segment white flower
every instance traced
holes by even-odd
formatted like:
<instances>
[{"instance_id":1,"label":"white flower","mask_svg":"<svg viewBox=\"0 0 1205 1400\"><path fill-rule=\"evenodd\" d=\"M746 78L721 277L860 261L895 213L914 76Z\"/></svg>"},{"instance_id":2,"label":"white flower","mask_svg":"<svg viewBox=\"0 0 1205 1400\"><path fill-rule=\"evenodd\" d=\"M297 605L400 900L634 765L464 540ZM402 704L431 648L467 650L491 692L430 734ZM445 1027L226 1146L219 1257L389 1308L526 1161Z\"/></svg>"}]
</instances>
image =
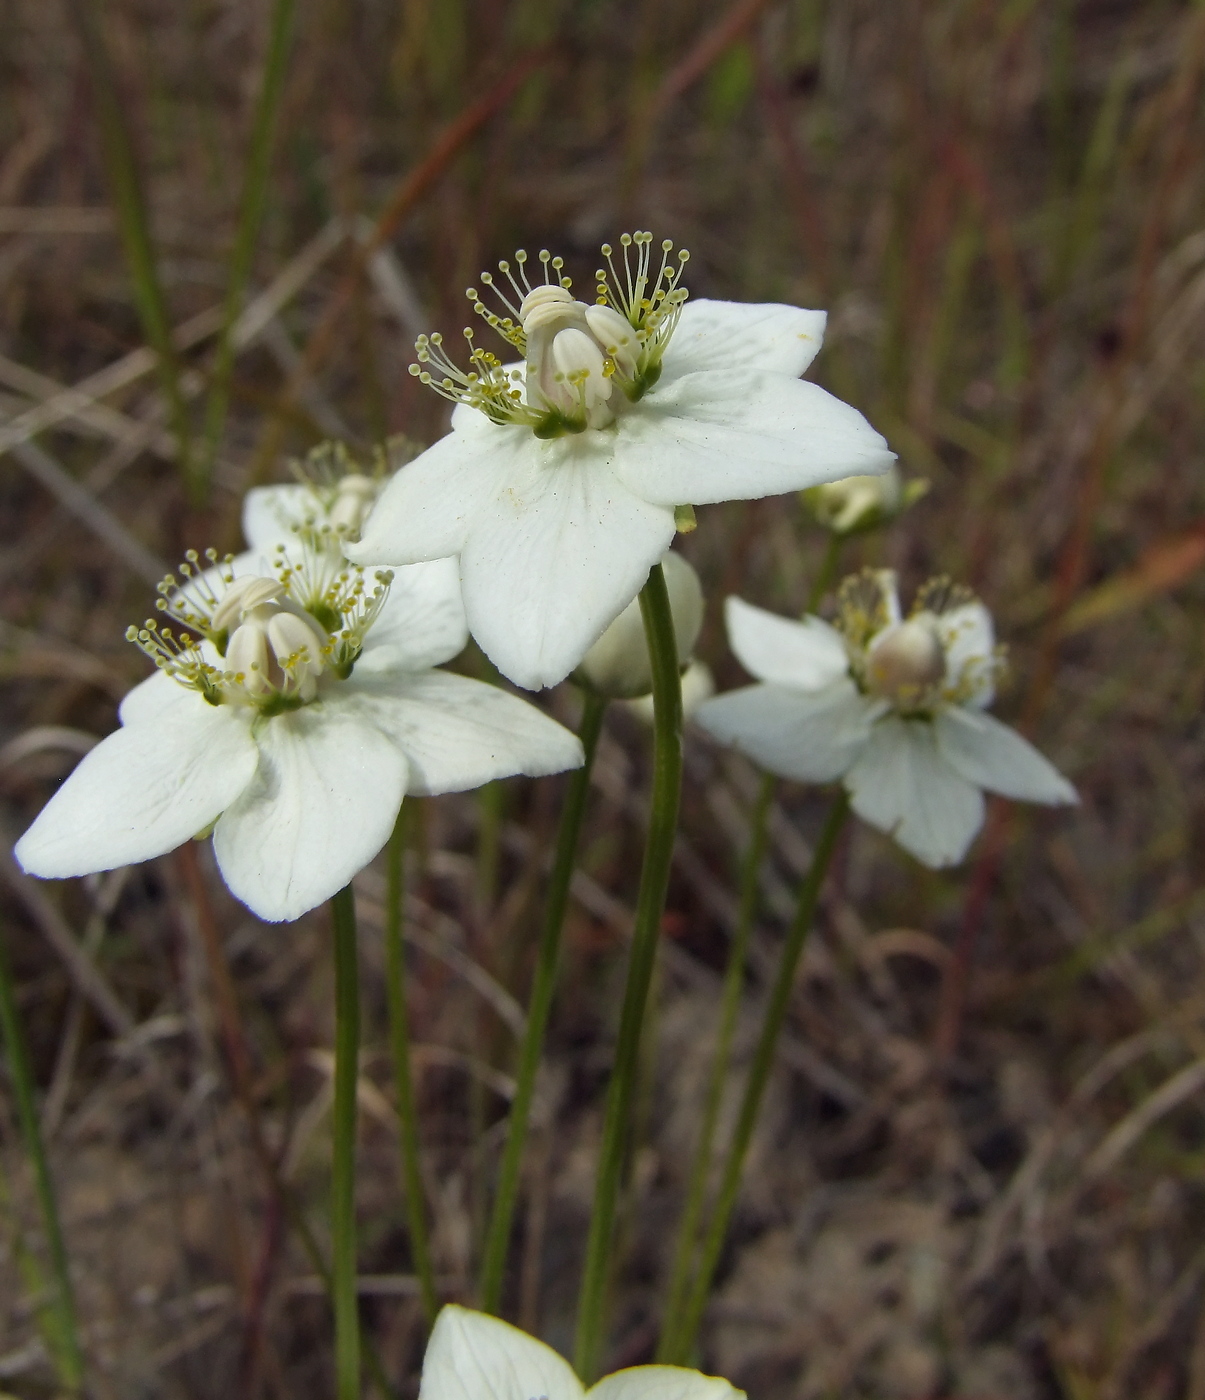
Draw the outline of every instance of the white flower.
<instances>
[{"instance_id":1,"label":"white flower","mask_svg":"<svg viewBox=\"0 0 1205 1400\"><path fill-rule=\"evenodd\" d=\"M622 256L599 271L597 305L574 300L559 261L541 253L545 281L531 285L520 254L516 271L500 263L511 284L502 316L489 311L470 288L475 307L523 359L510 367L483 350L472 350L470 371L457 369L435 335L418 343L420 378L456 402L451 432L395 475L349 554L358 560L400 564L458 554L469 629L500 671L527 689L553 685L565 677L640 588L674 536L676 510L699 504L782 493L845 476L885 471L893 456L859 412L800 377L821 345L825 314L789 306L686 300L679 279L684 259L649 265L650 235L624 236Z\"/></svg>"},{"instance_id":2,"label":"white flower","mask_svg":"<svg viewBox=\"0 0 1205 1400\"><path fill-rule=\"evenodd\" d=\"M367 579L360 568L295 542L273 577L233 574L210 554L207 570L196 555L161 587L160 609L180 627L151 622L128 633L161 669L130 692L120 708L121 728L89 752L18 843L14 854L29 873L56 879L104 870L156 857L212 828L217 862L232 892L265 920L293 919L337 892L383 848L404 796L463 790L512 773L542 775L581 765L579 740L529 704L488 685L430 668L458 653L464 642L463 620L446 605L446 580L428 568Z\"/></svg>"},{"instance_id":3,"label":"white flower","mask_svg":"<svg viewBox=\"0 0 1205 1400\"><path fill-rule=\"evenodd\" d=\"M602 1379L587 1390L566 1361L545 1344L494 1317L450 1304L441 1309L424 1356L419 1400L585 1400L692 1400L737 1400L745 1394L725 1380L675 1366L648 1365L626 1368Z\"/></svg>"},{"instance_id":4,"label":"white flower","mask_svg":"<svg viewBox=\"0 0 1205 1400\"><path fill-rule=\"evenodd\" d=\"M586 653L575 673L582 684L610 698L629 699L647 695L652 689L651 664L638 597L634 598ZM702 588L695 570L682 556L671 551L661 560L672 617L680 667L687 667L704 618L704 600Z\"/></svg>"},{"instance_id":5,"label":"white flower","mask_svg":"<svg viewBox=\"0 0 1205 1400\"><path fill-rule=\"evenodd\" d=\"M887 471L878 475L856 475L808 488L801 493L805 505L818 523L840 537L860 533L890 522L928 491L928 482L918 477L905 484L897 465L892 464Z\"/></svg>"},{"instance_id":6,"label":"white flower","mask_svg":"<svg viewBox=\"0 0 1205 1400\"><path fill-rule=\"evenodd\" d=\"M744 667L762 682L712 699L701 706L696 721L717 739L737 746L770 772L805 782L843 781L859 816L892 836L922 862L935 868L959 862L983 822L984 790L1017 799L1052 805L1077 802L1075 790L1025 739L984 712L993 699L999 664L990 615L970 594L938 579L920 591L910 618L901 617L893 573L865 571L842 586L837 628L812 615L795 623L730 597L726 611L730 643Z\"/></svg>"}]
</instances>

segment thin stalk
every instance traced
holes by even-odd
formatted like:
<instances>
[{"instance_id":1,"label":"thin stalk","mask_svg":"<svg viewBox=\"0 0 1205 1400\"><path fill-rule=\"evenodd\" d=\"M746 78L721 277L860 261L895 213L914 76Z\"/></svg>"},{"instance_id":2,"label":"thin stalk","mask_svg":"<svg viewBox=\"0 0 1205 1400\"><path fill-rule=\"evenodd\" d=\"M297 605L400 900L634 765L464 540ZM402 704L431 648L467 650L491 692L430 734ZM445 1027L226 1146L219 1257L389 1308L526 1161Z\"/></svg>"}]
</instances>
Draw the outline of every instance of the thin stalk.
<instances>
[{"instance_id":1,"label":"thin stalk","mask_svg":"<svg viewBox=\"0 0 1205 1400\"><path fill-rule=\"evenodd\" d=\"M360 1400L360 1344L357 1292L357 1262L355 1204L355 1174L359 1032L359 998L356 920L352 890L349 884L333 897L336 1022L333 1122L334 1135L332 1184L333 1286L335 1320L336 1400Z\"/></svg>"},{"instance_id":2,"label":"thin stalk","mask_svg":"<svg viewBox=\"0 0 1205 1400\"><path fill-rule=\"evenodd\" d=\"M418 1279L425 1318L429 1327L433 1325L439 1305L436 1293L428 1239L424 1192L420 1163L419 1142L411 1063L409 1019L403 939L404 902L404 863L409 807L403 803L387 850L387 898L385 928L387 969L386 986L395 1090L398 1111L403 1193L406 1206L412 1262Z\"/></svg>"},{"instance_id":3,"label":"thin stalk","mask_svg":"<svg viewBox=\"0 0 1205 1400\"><path fill-rule=\"evenodd\" d=\"M814 613L834 582L836 576L843 540L841 536L835 532L830 531L820 568L813 581L804 610L805 614Z\"/></svg>"},{"instance_id":4,"label":"thin stalk","mask_svg":"<svg viewBox=\"0 0 1205 1400\"><path fill-rule=\"evenodd\" d=\"M485 1242L479 1285L481 1308L494 1314L498 1309L533 1095L556 983L564 919L595 752L607 702L605 697L586 691L579 735L586 755L583 766L571 774L564 801L544 909L544 917L504 1150Z\"/></svg>"},{"instance_id":5,"label":"thin stalk","mask_svg":"<svg viewBox=\"0 0 1205 1400\"><path fill-rule=\"evenodd\" d=\"M82 1392L84 1368L66 1251L62 1235L54 1189L45 1153L35 1105L35 1091L31 1064L16 1004L6 951L0 939L0 1028L7 1051L18 1116L27 1154L34 1170L37 1194L49 1251L54 1280L57 1344L55 1358L64 1384L73 1395Z\"/></svg>"},{"instance_id":6,"label":"thin stalk","mask_svg":"<svg viewBox=\"0 0 1205 1400\"><path fill-rule=\"evenodd\" d=\"M218 339L206 409L204 450L195 470L198 489L206 493L220 444L228 408L230 380L234 361L233 326L242 308L251 272L256 243L267 201L272 151L291 38L295 0L274 0L261 85L254 115L248 163L238 223L230 258L222 328Z\"/></svg>"},{"instance_id":7,"label":"thin stalk","mask_svg":"<svg viewBox=\"0 0 1205 1400\"><path fill-rule=\"evenodd\" d=\"M160 383L168 405L169 420L177 442L178 466L197 504L204 503L204 492L195 472L191 446L191 430L180 384L180 369L157 265L148 212L138 172L133 143L99 15L99 0L69 0L68 10L76 28L93 89L106 168L135 299L145 335L157 357Z\"/></svg>"},{"instance_id":8,"label":"thin stalk","mask_svg":"<svg viewBox=\"0 0 1205 1400\"><path fill-rule=\"evenodd\" d=\"M721 1000L719 1029L700 1131L673 1258L658 1360L666 1360L689 1287L712 1160L714 1137L730 1062L732 1041L745 977L748 949L757 910L760 871L767 843L769 813L775 786L774 775L763 775L752 815L750 840L742 862L738 919L729 954Z\"/></svg>"},{"instance_id":9,"label":"thin stalk","mask_svg":"<svg viewBox=\"0 0 1205 1400\"><path fill-rule=\"evenodd\" d=\"M574 1362L578 1373L587 1383L595 1377L604 1329L608 1275L623 1162L628 1143L633 1097L639 1063L640 1041L668 885L677 821L682 769L682 713L679 668L672 617L662 567L655 564L640 595L641 612L652 666L654 713L653 779L650 814L614 1068L607 1095L599 1168L578 1309Z\"/></svg>"},{"instance_id":10,"label":"thin stalk","mask_svg":"<svg viewBox=\"0 0 1205 1400\"><path fill-rule=\"evenodd\" d=\"M848 795L842 790L830 808L808 872L800 888L796 910L782 950L777 976L772 990L706 1236L703 1243L699 1265L682 1322L668 1347L663 1347L662 1359L674 1364L684 1364L693 1347L727 1231L729 1220L738 1194L744 1162L774 1060L778 1038L786 1016L799 959L811 929L819 894L849 808Z\"/></svg>"}]
</instances>

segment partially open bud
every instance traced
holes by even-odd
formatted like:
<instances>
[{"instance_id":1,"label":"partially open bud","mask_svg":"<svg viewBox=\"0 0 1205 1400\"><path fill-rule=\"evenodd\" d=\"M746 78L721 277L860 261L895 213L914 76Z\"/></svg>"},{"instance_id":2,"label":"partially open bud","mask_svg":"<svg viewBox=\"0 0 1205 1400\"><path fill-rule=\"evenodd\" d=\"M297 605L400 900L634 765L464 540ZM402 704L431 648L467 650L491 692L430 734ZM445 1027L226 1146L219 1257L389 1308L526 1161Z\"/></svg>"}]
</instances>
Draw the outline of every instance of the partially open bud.
<instances>
[{"instance_id":1,"label":"partially open bud","mask_svg":"<svg viewBox=\"0 0 1205 1400\"><path fill-rule=\"evenodd\" d=\"M804 505L820 525L838 535L844 536L869 530L891 521L922 496L928 489L928 481L916 479L905 484L896 465L892 464L887 471L879 475L859 475L812 487L800 493Z\"/></svg>"},{"instance_id":2,"label":"partially open bud","mask_svg":"<svg viewBox=\"0 0 1205 1400\"><path fill-rule=\"evenodd\" d=\"M930 615L919 615L888 628L872 641L867 653L865 676L867 687L871 692L905 708L920 702L931 689L943 680L946 668L945 653L935 618Z\"/></svg>"},{"instance_id":3,"label":"partially open bud","mask_svg":"<svg viewBox=\"0 0 1205 1400\"><path fill-rule=\"evenodd\" d=\"M575 678L584 686L610 698L628 699L647 694L652 690L651 666L638 597L623 610L586 654L575 673ZM702 625L704 610L703 592L697 574L681 555L666 553L661 562L668 592L680 666L685 666L689 660Z\"/></svg>"}]
</instances>

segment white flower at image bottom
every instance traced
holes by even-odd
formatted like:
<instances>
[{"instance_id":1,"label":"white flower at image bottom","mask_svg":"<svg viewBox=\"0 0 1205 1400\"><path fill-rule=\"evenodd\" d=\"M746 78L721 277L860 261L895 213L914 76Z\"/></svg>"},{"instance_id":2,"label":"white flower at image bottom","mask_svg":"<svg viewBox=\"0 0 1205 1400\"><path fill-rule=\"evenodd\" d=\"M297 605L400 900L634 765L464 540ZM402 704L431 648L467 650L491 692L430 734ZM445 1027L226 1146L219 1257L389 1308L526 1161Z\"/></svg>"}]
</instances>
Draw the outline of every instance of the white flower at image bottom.
<instances>
[{"instance_id":1,"label":"white flower at image bottom","mask_svg":"<svg viewBox=\"0 0 1205 1400\"><path fill-rule=\"evenodd\" d=\"M585 1400L692 1400L739 1400L744 1394L725 1380L674 1366L648 1365L624 1369L602 1379L587 1390L567 1362L547 1345L495 1317L449 1304L439 1314L425 1354L418 1400Z\"/></svg>"},{"instance_id":2,"label":"white flower at image bottom","mask_svg":"<svg viewBox=\"0 0 1205 1400\"><path fill-rule=\"evenodd\" d=\"M231 891L266 921L292 919L335 894L383 848L405 796L460 791L510 774L545 775L581 765L583 752L575 736L523 700L477 681L431 668L459 653L466 639L454 567L431 566L368 578L353 565L299 545L292 555L282 550L275 575L242 574L191 555L182 575L161 585L161 610L181 627L150 622L128 634L161 668L127 695L120 708L121 727L85 756L15 847L15 854L26 871L49 879L75 876L151 859L212 828L216 861Z\"/></svg>"},{"instance_id":3,"label":"white flower at image bottom","mask_svg":"<svg viewBox=\"0 0 1205 1400\"><path fill-rule=\"evenodd\" d=\"M761 682L703 702L695 721L718 740L738 748L771 773L805 782L843 781L854 811L932 868L954 864L962 858L984 820L984 792L1050 805L1076 803L1074 787L1024 738L985 712L993 699L999 663L990 613L967 592L938 579L921 590L909 618L901 616L894 575L885 569L856 576L842 586L837 627L811 615L799 623L730 598L725 608L730 644L744 667Z\"/></svg>"},{"instance_id":4,"label":"white flower at image bottom","mask_svg":"<svg viewBox=\"0 0 1205 1400\"><path fill-rule=\"evenodd\" d=\"M593 305L574 298L556 260L541 254L545 281L528 281L523 255L501 267L511 286L505 294L486 276L508 315L490 312L470 288L475 307L522 363L505 365L492 352L472 350L469 371L456 367L435 336L418 341L420 379L456 403L450 433L394 475L348 553L359 562L396 565L458 555L469 630L500 671L520 686L536 690L562 681L640 589L674 537L682 507L789 492L850 475L883 472L894 459L885 442L858 411L800 377L822 345L825 313L784 305L688 300L679 279L685 259L650 261L651 238L637 233L616 256L606 244Z\"/></svg>"}]
</instances>

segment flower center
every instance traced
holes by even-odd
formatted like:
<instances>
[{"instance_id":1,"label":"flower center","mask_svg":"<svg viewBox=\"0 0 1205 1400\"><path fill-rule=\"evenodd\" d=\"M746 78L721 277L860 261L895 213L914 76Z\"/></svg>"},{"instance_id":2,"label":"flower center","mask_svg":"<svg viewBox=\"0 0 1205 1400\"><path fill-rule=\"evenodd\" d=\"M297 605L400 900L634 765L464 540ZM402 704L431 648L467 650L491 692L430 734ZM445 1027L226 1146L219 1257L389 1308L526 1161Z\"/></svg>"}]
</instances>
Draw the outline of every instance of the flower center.
<instances>
[{"instance_id":1,"label":"flower center","mask_svg":"<svg viewBox=\"0 0 1205 1400\"><path fill-rule=\"evenodd\" d=\"M197 690L209 703L252 706L266 716L293 709L317 699L320 679L336 681L349 677L363 647L365 636L383 607L393 574L376 570L372 587L362 569L346 561L335 547L317 548L302 537L299 561L292 558L287 545L277 546L273 576L233 577L230 555L221 561L214 550L206 551L204 568L196 551L189 551L177 575L168 575L159 586L158 609L176 620L182 631L149 618L141 628L130 627L125 634L164 671L185 686Z\"/></svg>"},{"instance_id":2,"label":"flower center","mask_svg":"<svg viewBox=\"0 0 1205 1400\"><path fill-rule=\"evenodd\" d=\"M523 424L543 439L608 426L627 403L637 403L660 377L664 353L689 293L678 283L689 254L683 249L671 263L672 242L663 241L661 263L655 275L651 274L651 233L623 234L618 260L608 243L601 248L606 267L597 270L597 303L590 305L573 298L570 279L562 274L563 260L543 250L539 256L545 280L533 285L527 274L527 253L518 251L514 268L505 260L497 265L510 287L504 290L488 271L480 279L502 305L501 313L488 308L475 287L467 292L476 312L524 359L524 368L504 366L498 356L474 346L472 332L466 328L470 368L462 371L446 354L440 334L420 337L416 344L418 362L409 371L448 399L474 407L498 424Z\"/></svg>"},{"instance_id":3,"label":"flower center","mask_svg":"<svg viewBox=\"0 0 1205 1400\"><path fill-rule=\"evenodd\" d=\"M874 639L867 652L864 673L866 686L871 693L891 701L900 709L913 709L943 679L945 672L945 651L934 617L918 616L888 628Z\"/></svg>"}]
</instances>

